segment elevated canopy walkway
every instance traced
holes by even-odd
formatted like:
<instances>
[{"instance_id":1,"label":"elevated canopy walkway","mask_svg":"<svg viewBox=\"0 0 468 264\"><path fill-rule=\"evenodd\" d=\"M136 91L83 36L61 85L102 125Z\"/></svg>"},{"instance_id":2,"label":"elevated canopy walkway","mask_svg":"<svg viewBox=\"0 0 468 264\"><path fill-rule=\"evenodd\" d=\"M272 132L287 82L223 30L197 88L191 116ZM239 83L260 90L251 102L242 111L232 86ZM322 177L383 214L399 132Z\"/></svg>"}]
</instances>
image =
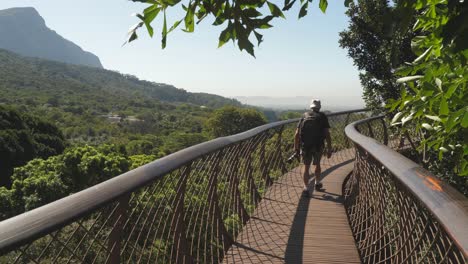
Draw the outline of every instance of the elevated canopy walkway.
<instances>
[{"instance_id":1,"label":"elevated canopy walkway","mask_svg":"<svg viewBox=\"0 0 468 264\"><path fill-rule=\"evenodd\" d=\"M237 135L221 138L185 149L80 192L4 221L0 223L0 263L264 263L466 263L468 256L468 199L418 165L393 151L415 143L388 130L383 116L369 118L365 109L329 114L335 151L332 159L323 158L324 190L314 192L312 199L301 198L301 166L297 163L289 164L285 162L291 153L296 120L283 121L262 126Z\"/></svg>"},{"instance_id":2,"label":"elevated canopy walkway","mask_svg":"<svg viewBox=\"0 0 468 264\"><path fill-rule=\"evenodd\" d=\"M298 166L283 176L269 188L256 210L225 256L223 263L360 263L360 259L348 221L343 203L342 185L345 179L351 172L353 167L353 157L349 151L340 151L330 158L322 161L324 188L312 192L311 198L302 197L303 183L303 166Z\"/></svg>"}]
</instances>

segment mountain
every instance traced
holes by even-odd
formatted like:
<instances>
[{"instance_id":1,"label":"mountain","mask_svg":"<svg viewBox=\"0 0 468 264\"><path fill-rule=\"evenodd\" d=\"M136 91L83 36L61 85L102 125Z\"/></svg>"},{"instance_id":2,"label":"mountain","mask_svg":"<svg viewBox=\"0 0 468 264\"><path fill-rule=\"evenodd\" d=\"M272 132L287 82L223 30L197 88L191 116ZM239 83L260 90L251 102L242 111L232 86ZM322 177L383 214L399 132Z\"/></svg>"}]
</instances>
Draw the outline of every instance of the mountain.
<instances>
[{"instance_id":1,"label":"mountain","mask_svg":"<svg viewBox=\"0 0 468 264\"><path fill-rule=\"evenodd\" d=\"M35 9L31 7L15 8L0 10L0 48L2 48L26 56L42 58L62 62L73 64L89 66L99 68L103 68L102 64L97 56L89 52L85 51L77 45L61 36L47 27L45 21Z\"/></svg>"},{"instance_id":2,"label":"mountain","mask_svg":"<svg viewBox=\"0 0 468 264\"><path fill-rule=\"evenodd\" d=\"M64 63L36 58L24 57L0 48L0 90L4 93L12 93L7 96L0 96L0 102L14 100L24 101L28 98L41 102L41 98L55 98L60 101L70 101L69 95L74 94L95 100L111 101L119 99L125 102L132 100L148 100L177 103L187 103L215 108L227 105L235 105L240 107L241 103L236 100L212 94L202 93L191 93L168 84L158 83L141 80L135 76L108 70ZM24 94L22 99L14 94ZM86 105L86 102L79 102ZM119 104L114 107L118 108Z\"/></svg>"}]
</instances>

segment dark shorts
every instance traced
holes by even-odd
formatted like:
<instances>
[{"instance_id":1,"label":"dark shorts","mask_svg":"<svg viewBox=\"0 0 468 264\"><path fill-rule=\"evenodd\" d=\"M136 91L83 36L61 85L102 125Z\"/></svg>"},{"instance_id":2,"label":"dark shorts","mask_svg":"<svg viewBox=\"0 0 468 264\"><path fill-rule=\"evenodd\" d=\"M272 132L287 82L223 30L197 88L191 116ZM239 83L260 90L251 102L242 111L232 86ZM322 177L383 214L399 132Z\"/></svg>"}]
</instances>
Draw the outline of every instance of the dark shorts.
<instances>
[{"instance_id":1,"label":"dark shorts","mask_svg":"<svg viewBox=\"0 0 468 264\"><path fill-rule=\"evenodd\" d=\"M302 159L304 164L306 165L310 165L312 163L313 165L317 165L320 164L320 160L323 152L323 145L319 146L313 146L306 148L307 147L302 147L301 152Z\"/></svg>"}]
</instances>

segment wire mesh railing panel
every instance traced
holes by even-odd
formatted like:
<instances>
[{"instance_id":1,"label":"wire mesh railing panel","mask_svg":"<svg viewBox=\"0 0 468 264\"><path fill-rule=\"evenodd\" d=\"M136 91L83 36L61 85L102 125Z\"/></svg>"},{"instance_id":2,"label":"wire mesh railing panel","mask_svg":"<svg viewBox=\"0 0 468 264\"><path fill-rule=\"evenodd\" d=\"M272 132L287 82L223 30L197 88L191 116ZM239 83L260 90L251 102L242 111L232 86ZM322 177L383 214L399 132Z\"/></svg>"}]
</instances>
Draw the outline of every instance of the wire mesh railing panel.
<instances>
[{"instance_id":1,"label":"wire mesh railing panel","mask_svg":"<svg viewBox=\"0 0 468 264\"><path fill-rule=\"evenodd\" d=\"M358 138L354 133L349 133L355 142L356 156L354 172L345 183L345 205L353 234L355 238L363 263L466 263L466 256L463 249L465 245L454 243L464 234L457 234L451 231L447 231L447 223L442 224L429 208L432 208L431 196L425 194L422 192L434 192L439 196L442 191L453 192L443 186L432 177L425 178L427 174L421 174L407 172L406 178L403 182L398 174L398 166L406 166L405 164L394 161L394 156L387 151L371 150L371 143L366 143L364 138ZM386 142L393 147L400 145L392 143L392 138L387 135L385 122L380 118L376 118L350 126L355 127L359 134L374 138L381 143ZM421 189L411 189L405 180L409 182L416 182L421 181ZM468 215L463 207L459 216ZM468 223L461 223L462 227L466 230ZM433 185L424 186L425 181ZM421 196L427 197L422 201ZM441 204L440 200L435 202Z\"/></svg>"},{"instance_id":2,"label":"wire mesh railing panel","mask_svg":"<svg viewBox=\"0 0 468 264\"><path fill-rule=\"evenodd\" d=\"M2 247L2 242L11 238L0 229L0 263L217 263L223 260L224 255L253 213L268 188L289 171L298 165L298 161L286 163L293 151L294 136L298 119L269 125L245 133L204 143L154 162L86 190L91 196L110 200L101 202L85 197L91 201L82 204L73 197L65 197L53 210L63 211L65 207L78 203L79 214L66 216L51 227L41 229L26 237ZM329 115L335 153L351 152L350 145L342 130L348 123L363 117L362 110ZM39 208L28 213L46 220L52 209ZM28 229L36 223L24 216L18 223ZM14 218L4 225L6 229L12 229ZM114 198L109 198L101 193L113 193Z\"/></svg>"}]
</instances>

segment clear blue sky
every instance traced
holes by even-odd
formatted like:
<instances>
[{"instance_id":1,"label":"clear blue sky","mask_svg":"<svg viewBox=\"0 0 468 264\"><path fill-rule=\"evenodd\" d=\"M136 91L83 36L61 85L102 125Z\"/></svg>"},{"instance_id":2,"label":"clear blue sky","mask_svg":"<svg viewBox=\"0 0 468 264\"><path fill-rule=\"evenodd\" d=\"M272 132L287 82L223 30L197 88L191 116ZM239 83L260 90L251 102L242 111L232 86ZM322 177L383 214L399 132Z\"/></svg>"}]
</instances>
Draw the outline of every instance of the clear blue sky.
<instances>
[{"instance_id":1,"label":"clear blue sky","mask_svg":"<svg viewBox=\"0 0 468 264\"><path fill-rule=\"evenodd\" d=\"M273 22L274 27L263 31L265 40L256 51L256 59L229 43L218 50L218 36L223 27L213 27L210 20L202 22L196 29L195 33L185 33L178 29L169 36L168 45L165 50L161 50L160 39L161 20L157 20L153 25L157 31L153 40L141 29L140 39L122 47L128 29L138 21L131 13L141 12L145 5L123 0L82 0L78 1L48 0L0 0L0 9L21 6L34 6L44 18L48 26L64 37L76 43L86 50L98 55L105 68L135 75L142 79L171 84L189 91L214 93L225 96L263 96L286 97L302 96L319 97L334 104L340 104L348 102L357 103L362 93L358 77L358 71L352 64L352 60L346 56L346 51L338 46L338 33L347 27L347 18L344 14L345 8L342 0L329 0L329 5L326 15L322 14L318 8L318 1L313 1L308 16L300 20L297 19L297 10L292 10L285 14L287 18ZM181 14L178 6L173 10L169 10L170 26ZM280 7L283 1L276 1Z\"/></svg>"}]
</instances>

